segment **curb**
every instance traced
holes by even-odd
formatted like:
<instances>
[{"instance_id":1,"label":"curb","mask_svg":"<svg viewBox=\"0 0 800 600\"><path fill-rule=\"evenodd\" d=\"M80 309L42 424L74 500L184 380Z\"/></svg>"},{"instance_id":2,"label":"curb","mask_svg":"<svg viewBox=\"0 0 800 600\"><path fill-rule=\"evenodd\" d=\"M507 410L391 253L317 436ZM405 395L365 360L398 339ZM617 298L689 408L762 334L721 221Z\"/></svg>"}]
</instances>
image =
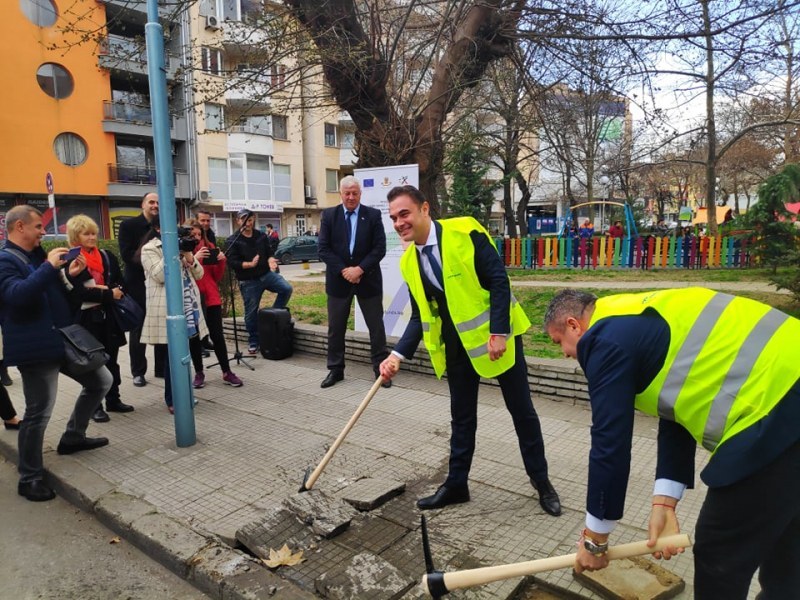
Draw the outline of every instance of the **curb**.
<instances>
[{"instance_id":1,"label":"curb","mask_svg":"<svg viewBox=\"0 0 800 600\"><path fill-rule=\"evenodd\" d=\"M248 555L223 543L215 537L195 530L183 522L158 511L154 506L142 499L117 490L115 486L69 456L60 456L45 445L45 456L48 466L45 472L45 479L56 491L59 496L92 516L157 562L213 598L220 600L254 600L260 598L280 600L316 600L317 596L313 595L275 574ZM15 465L18 461L18 448L7 436L0 436L0 454Z\"/></svg>"}]
</instances>

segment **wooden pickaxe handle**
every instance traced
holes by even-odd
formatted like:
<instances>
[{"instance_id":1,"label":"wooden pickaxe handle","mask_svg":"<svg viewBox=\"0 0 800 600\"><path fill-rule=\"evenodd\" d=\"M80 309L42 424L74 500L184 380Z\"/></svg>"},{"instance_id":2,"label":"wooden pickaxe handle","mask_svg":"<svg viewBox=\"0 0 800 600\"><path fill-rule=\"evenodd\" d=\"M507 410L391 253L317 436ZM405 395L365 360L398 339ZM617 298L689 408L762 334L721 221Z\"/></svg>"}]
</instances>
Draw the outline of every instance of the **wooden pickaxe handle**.
<instances>
[{"instance_id":1,"label":"wooden pickaxe handle","mask_svg":"<svg viewBox=\"0 0 800 600\"><path fill-rule=\"evenodd\" d=\"M431 594L428 579L430 575L440 575L444 580L433 587L440 589L443 582L446 592L485 584L501 580L529 575L574 566L576 558L576 553L517 563L443 573L426 574L422 580L423 587L427 593ZM691 540L687 534L677 534L657 539L655 547L648 547L646 541L641 541L609 547L607 557L612 560L648 554L662 550L668 546L672 546L685 548L691 546Z\"/></svg>"},{"instance_id":2,"label":"wooden pickaxe handle","mask_svg":"<svg viewBox=\"0 0 800 600\"><path fill-rule=\"evenodd\" d=\"M316 468L303 483L303 490L310 490L350 431L366 408L384 380L379 376L346 425L324 456Z\"/></svg>"}]
</instances>

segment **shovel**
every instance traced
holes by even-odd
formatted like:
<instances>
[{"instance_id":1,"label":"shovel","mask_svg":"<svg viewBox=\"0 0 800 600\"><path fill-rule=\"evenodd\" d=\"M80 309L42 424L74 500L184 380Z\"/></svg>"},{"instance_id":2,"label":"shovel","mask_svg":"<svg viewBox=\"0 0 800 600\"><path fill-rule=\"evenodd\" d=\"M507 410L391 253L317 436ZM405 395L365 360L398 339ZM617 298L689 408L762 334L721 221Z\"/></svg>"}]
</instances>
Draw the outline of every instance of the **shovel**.
<instances>
[{"instance_id":1,"label":"shovel","mask_svg":"<svg viewBox=\"0 0 800 600\"><path fill-rule=\"evenodd\" d=\"M379 376L346 425L324 456L317 467L310 473L310 466L306 471L303 482L299 490L300 493L305 492L310 490L325 468L358 419L364 411L384 380Z\"/></svg>"},{"instance_id":2,"label":"shovel","mask_svg":"<svg viewBox=\"0 0 800 600\"><path fill-rule=\"evenodd\" d=\"M575 564L576 553L517 563L443 573L434 569L429 545L426 521L422 515L422 533L423 549L427 574L422 577L422 588L434 598L439 598L454 590L482 585L501 580L570 567ZM629 558L660 551L669 546L686 547L691 546L691 540L685 533L658 538L655 547L648 547L646 541L641 541L609 547L607 554L609 559Z\"/></svg>"}]
</instances>

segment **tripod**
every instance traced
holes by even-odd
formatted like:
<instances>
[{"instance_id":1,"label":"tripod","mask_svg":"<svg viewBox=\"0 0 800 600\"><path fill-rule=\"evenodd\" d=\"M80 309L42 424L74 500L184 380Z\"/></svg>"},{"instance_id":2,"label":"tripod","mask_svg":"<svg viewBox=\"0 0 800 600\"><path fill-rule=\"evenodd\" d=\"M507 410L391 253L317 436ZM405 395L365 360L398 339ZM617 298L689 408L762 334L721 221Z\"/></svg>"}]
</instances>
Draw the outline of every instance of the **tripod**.
<instances>
[{"instance_id":1,"label":"tripod","mask_svg":"<svg viewBox=\"0 0 800 600\"><path fill-rule=\"evenodd\" d=\"M256 369L250 364L249 364L240 349L239 344L236 309L235 306L234 283L233 285L234 274L226 259L225 269L229 284L228 288L231 311L233 320L234 342L235 350L230 359L235 360L237 365L243 365L251 371ZM226 244L226 249L223 253L227 259L228 253L243 232L241 226L231 241ZM208 368L219 365L219 361L206 366Z\"/></svg>"}]
</instances>

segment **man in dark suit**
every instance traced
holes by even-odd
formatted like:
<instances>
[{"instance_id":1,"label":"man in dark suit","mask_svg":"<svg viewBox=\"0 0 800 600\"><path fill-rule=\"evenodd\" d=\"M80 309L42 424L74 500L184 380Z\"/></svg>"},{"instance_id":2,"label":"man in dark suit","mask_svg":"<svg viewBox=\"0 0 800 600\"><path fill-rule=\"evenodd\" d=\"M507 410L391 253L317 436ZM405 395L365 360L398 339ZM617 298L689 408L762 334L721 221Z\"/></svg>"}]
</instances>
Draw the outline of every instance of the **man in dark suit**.
<instances>
[{"instance_id":1,"label":"man in dark suit","mask_svg":"<svg viewBox=\"0 0 800 600\"><path fill-rule=\"evenodd\" d=\"M328 345L327 366L330 371L321 384L322 388L330 387L344 378L345 358L345 333L353 300L356 296L369 331L372 363L377 378L381 362L387 357L386 338L383 320L381 260L386 253L386 239L380 210L360 204L361 187L356 177L348 176L340 181L341 205L324 210L322 214L319 239L319 257L326 265L326 286L328 317ZM386 381L383 387L389 387L392 382Z\"/></svg>"},{"instance_id":2,"label":"man in dark suit","mask_svg":"<svg viewBox=\"0 0 800 600\"><path fill-rule=\"evenodd\" d=\"M157 193L149 192L142 197L142 213L138 216L126 219L120 225L118 235L120 254L124 264L124 291L136 300L141 307L146 310L145 276L138 251L143 239L150 229L150 223L159 213L159 201ZM129 341L130 365L134 385L141 388L147 384L145 376L147 370L146 345L139 342L142 331L141 327L130 332ZM164 364L166 345L156 345L154 349L155 373L158 378Z\"/></svg>"},{"instance_id":3,"label":"man in dark suit","mask_svg":"<svg viewBox=\"0 0 800 600\"><path fill-rule=\"evenodd\" d=\"M501 388L506 406L512 417L526 471L545 511L555 517L561 514L560 500L549 479L540 423L532 403L521 337L531 324L511 293L508 277L491 238L477 221L469 217L433 221L429 214L429 204L414 186L398 186L388 192L389 214L401 239L410 244L401 258L400 270L409 288L412 306L412 316L404 333L392 353L380 366L380 374L389 381L398 371L402 360L412 357L420 341L424 340L437 376L447 371L451 400L451 445L448 477L433 495L420 499L416 505L421 509L431 509L469 501L468 477L474 451L477 425L477 403L480 378L496 378Z\"/></svg>"}]
</instances>

